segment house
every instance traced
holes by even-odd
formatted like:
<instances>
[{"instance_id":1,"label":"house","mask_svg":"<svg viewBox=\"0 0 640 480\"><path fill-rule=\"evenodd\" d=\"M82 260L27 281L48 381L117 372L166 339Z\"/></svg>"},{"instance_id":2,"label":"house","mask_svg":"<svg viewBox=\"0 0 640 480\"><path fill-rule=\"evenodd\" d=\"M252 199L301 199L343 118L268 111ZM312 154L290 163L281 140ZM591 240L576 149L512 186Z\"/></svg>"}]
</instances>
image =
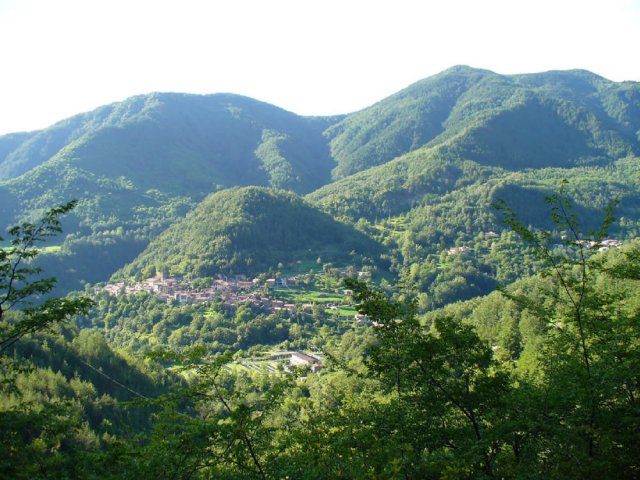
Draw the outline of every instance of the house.
<instances>
[{"instance_id":1,"label":"house","mask_svg":"<svg viewBox=\"0 0 640 480\"><path fill-rule=\"evenodd\" d=\"M598 249L600 251L607 251L612 248L621 248L622 244L622 241L615 239L604 239L598 244L600 245Z\"/></svg>"},{"instance_id":2,"label":"house","mask_svg":"<svg viewBox=\"0 0 640 480\"><path fill-rule=\"evenodd\" d=\"M618 248L622 246L622 241L615 239L604 239L599 243L603 246L611 248L614 247Z\"/></svg>"},{"instance_id":3,"label":"house","mask_svg":"<svg viewBox=\"0 0 640 480\"><path fill-rule=\"evenodd\" d=\"M113 296L117 296L125 292L125 286L123 282L118 283L106 285L103 290L107 292L109 295Z\"/></svg>"},{"instance_id":4,"label":"house","mask_svg":"<svg viewBox=\"0 0 640 480\"><path fill-rule=\"evenodd\" d=\"M462 255L466 255L471 251L469 247L467 246L462 246L458 247L453 247L448 249L447 252L448 255L455 255L457 254Z\"/></svg>"},{"instance_id":5,"label":"house","mask_svg":"<svg viewBox=\"0 0 640 480\"><path fill-rule=\"evenodd\" d=\"M148 292L153 293L157 293L159 292L163 282L160 276L156 276L154 277L150 277L143 281L143 289Z\"/></svg>"},{"instance_id":6,"label":"house","mask_svg":"<svg viewBox=\"0 0 640 480\"><path fill-rule=\"evenodd\" d=\"M314 372L318 372L322 367L321 360L313 356L300 352L293 352L290 357L290 366L308 366Z\"/></svg>"},{"instance_id":7,"label":"house","mask_svg":"<svg viewBox=\"0 0 640 480\"><path fill-rule=\"evenodd\" d=\"M580 239L575 241L575 244L585 246L583 247L589 248L593 248L599 245L598 244L598 243L594 241L588 240L584 240Z\"/></svg>"},{"instance_id":8,"label":"house","mask_svg":"<svg viewBox=\"0 0 640 480\"><path fill-rule=\"evenodd\" d=\"M185 303L192 302L194 299L194 294L188 291L179 291L174 294L175 301L176 300L181 303Z\"/></svg>"},{"instance_id":9,"label":"house","mask_svg":"<svg viewBox=\"0 0 640 480\"><path fill-rule=\"evenodd\" d=\"M296 352L278 351L280 352L275 352L270 355L270 359L273 361L288 361L290 367L301 366L305 366L310 368L312 372L318 372L322 367L322 357L310 355L302 352Z\"/></svg>"},{"instance_id":10,"label":"house","mask_svg":"<svg viewBox=\"0 0 640 480\"><path fill-rule=\"evenodd\" d=\"M219 279L214 281L210 288L213 290L218 291L225 291L231 289L231 287L230 283L224 280Z\"/></svg>"}]
</instances>

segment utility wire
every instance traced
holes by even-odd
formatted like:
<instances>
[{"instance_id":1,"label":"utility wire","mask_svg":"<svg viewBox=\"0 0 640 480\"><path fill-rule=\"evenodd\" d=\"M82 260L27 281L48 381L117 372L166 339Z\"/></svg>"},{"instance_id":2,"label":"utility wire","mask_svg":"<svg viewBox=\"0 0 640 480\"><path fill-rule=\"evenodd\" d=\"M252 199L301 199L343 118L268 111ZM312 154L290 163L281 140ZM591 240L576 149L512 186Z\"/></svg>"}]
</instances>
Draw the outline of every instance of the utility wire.
<instances>
[{"instance_id":1,"label":"utility wire","mask_svg":"<svg viewBox=\"0 0 640 480\"><path fill-rule=\"evenodd\" d=\"M144 399L148 399L149 398L140 393L133 390L127 386L116 380L92 365L80 358L78 358L79 361L95 371L99 374L103 376L112 382L125 389L137 396Z\"/></svg>"}]
</instances>

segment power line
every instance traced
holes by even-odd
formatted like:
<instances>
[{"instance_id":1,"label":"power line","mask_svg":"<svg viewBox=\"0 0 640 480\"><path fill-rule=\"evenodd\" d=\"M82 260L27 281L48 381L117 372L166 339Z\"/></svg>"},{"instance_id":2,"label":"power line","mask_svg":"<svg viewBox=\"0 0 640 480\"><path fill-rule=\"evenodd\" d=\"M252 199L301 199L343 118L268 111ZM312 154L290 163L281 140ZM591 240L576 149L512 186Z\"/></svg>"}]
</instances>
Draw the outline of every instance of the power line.
<instances>
[{"instance_id":1,"label":"power line","mask_svg":"<svg viewBox=\"0 0 640 480\"><path fill-rule=\"evenodd\" d=\"M78 358L79 361L95 371L99 374L103 376L112 382L134 394L141 398L146 399L150 399L142 394L138 392L133 390L127 386L116 380L92 365L85 361L80 358Z\"/></svg>"}]
</instances>

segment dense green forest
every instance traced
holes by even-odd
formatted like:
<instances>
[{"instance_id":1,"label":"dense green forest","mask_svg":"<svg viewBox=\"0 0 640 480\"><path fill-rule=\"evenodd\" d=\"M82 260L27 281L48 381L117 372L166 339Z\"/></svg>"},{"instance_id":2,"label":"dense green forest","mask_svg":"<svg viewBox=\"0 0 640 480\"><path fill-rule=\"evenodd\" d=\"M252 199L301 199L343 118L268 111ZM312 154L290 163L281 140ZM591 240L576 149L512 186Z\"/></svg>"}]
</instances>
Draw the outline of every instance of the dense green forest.
<instances>
[{"instance_id":1,"label":"dense green forest","mask_svg":"<svg viewBox=\"0 0 640 480\"><path fill-rule=\"evenodd\" d=\"M542 274L523 279L489 296L418 315L417 299L404 287L391 289L393 298L377 287L351 279L344 281L358 307L375 325L338 326L324 313L304 320L238 308L233 316L218 306L163 305L150 294L113 300L106 294L90 302L81 297L48 300L43 304L32 304L30 296L53 288L50 279L30 279L39 272L19 261L39 254L35 242L61 230L56 218L73 205L52 210L38 227L27 224L11 231L14 246L3 250L3 284L1 337L3 378L0 410L3 444L2 474L8 478L325 478L611 478L636 478L638 474L639 388L640 243L635 241L621 249L600 252L612 222L613 204L606 208L599 226L592 234L594 247L579 240L585 235L564 189L547 199L555 227L568 233L558 250L549 231L528 229L508 206L500 207L506 223L541 264ZM279 344L284 348L307 348L317 340L327 360L322 371L243 369L242 357L259 355L259 346ZM153 338L147 346L169 346L152 352L143 360L109 346L102 332L110 342L141 350L140 339ZM77 327L59 322L78 314ZM17 312L11 307L23 303L26 307Z\"/></svg>"},{"instance_id":2,"label":"dense green forest","mask_svg":"<svg viewBox=\"0 0 640 480\"><path fill-rule=\"evenodd\" d=\"M65 220L65 238L39 258L43 267L60 279L55 293L60 295L109 278L114 272L130 263L162 232L182 218L209 195L229 187L255 185L285 189L308 196L307 201L339 219L355 226L361 219L378 224L391 218L392 230L403 229L405 217L429 217L432 204L448 213L440 198L449 193L457 211L477 208L467 190L492 180L494 185L543 183L552 189L560 178L592 178L601 184L582 187L579 201L600 206L604 192L632 194L636 187L635 159L640 152L640 88L636 82L615 83L583 70L522 75L499 75L489 71L459 66L418 82L362 111L336 117L302 117L267 104L236 95L153 94L134 97L66 120L41 131L0 136L0 217L5 225L35 219L49 207L77 198L79 204ZM475 237L464 217L458 214L446 220L450 232L464 231ZM477 213L493 232L499 228L485 202ZM449 248L453 233L438 239L438 248ZM510 200L521 201L526 195L512 191Z\"/></svg>"},{"instance_id":3,"label":"dense green forest","mask_svg":"<svg viewBox=\"0 0 640 480\"><path fill-rule=\"evenodd\" d=\"M41 131L0 136L0 224L0 286L0 478L171 478L182 479L309 478L592 479L640 477L640 240L640 84L633 82L616 83L582 70L509 76L460 66L421 81L361 111L336 117L303 117L239 95L150 94L136 97L68 119Z\"/></svg>"},{"instance_id":4,"label":"dense green forest","mask_svg":"<svg viewBox=\"0 0 640 480\"><path fill-rule=\"evenodd\" d=\"M14 136L0 137L0 145L8 151L0 160L0 196L0 215L7 223L35 218L47 208L74 198L79 200L78 206L66 220L65 230L68 234L60 249L41 259L43 266L60 278L57 293L81 289L84 282L93 283L106 280L118 268L133 260L155 236L183 216L211 192L238 185L268 185L304 193L328 182L333 163L321 132L332 119L300 117L270 105L235 95L210 95L154 94L132 98L59 123L48 129L28 135L18 146Z\"/></svg>"},{"instance_id":5,"label":"dense green forest","mask_svg":"<svg viewBox=\"0 0 640 480\"><path fill-rule=\"evenodd\" d=\"M314 208L299 197L289 192L258 187L246 187L229 189L210 195L181 221L174 224L148 246L136 260L128 265L121 274L129 277L137 275L150 276L159 271L166 271L169 275L190 278L209 278L219 274L230 275L244 274L253 275L276 270L278 265L310 261L321 257L328 261L346 261L355 257L380 255L381 247L369 237L347 225L335 221L331 216Z\"/></svg>"}]
</instances>

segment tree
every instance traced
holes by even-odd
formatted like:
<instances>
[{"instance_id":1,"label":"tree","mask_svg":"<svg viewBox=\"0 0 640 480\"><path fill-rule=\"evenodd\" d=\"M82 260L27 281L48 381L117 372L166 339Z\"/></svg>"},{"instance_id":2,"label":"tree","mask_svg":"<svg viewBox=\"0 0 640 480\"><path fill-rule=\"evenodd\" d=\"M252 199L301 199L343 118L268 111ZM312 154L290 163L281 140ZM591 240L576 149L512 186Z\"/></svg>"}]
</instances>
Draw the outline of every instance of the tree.
<instances>
[{"instance_id":1,"label":"tree","mask_svg":"<svg viewBox=\"0 0 640 480\"><path fill-rule=\"evenodd\" d=\"M386 451L395 451L395 456L386 460L398 465L397 475L410 478L455 477L492 478L501 474L496 471L496 464L511 462L512 455L506 448L509 441L508 422L504 421L512 389L507 372L495 361L491 347L479 338L473 327L451 318L438 319L430 330L421 325L415 315L415 305L389 301L382 292L372 290L364 284L347 279L346 283L354 292L354 297L359 303L359 310L379 325L377 332L378 342L370 348L366 362L370 374L380 380L388 396L390 408L384 419L377 417L378 429L386 429L395 442L385 444Z\"/></svg>"},{"instance_id":2,"label":"tree","mask_svg":"<svg viewBox=\"0 0 640 480\"><path fill-rule=\"evenodd\" d=\"M52 236L62 231L60 217L74 208L77 202L72 201L66 204L50 209L40 220L34 223L25 222L9 229L10 247L0 248L0 354L4 354L13 344L26 334L45 329L72 316L87 312L93 302L88 298L50 298L40 303L35 303L54 288L57 279L51 277L35 279L32 277L41 273L41 269L30 263L41 251L37 245ZM23 313L13 322L4 321L6 312L15 307L21 307ZM0 236L0 243L5 240Z\"/></svg>"},{"instance_id":3,"label":"tree","mask_svg":"<svg viewBox=\"0 0 640 480\"><path fill-rule=\"evenodd\" d=\"M88 298L41 298L54 288L56 282L55 278L36 278L42 271L31 262L41 253L38 244L61 231L60 216L70 211L77 203L73 201L47 211L41 219L34 223L25 222L9 229L9 247L0 247L0 389L4 399L19 398L14 406L10 401L0 409L0 449L3 453L0 463L0 475L4 478L67 478L77 476L82 477L92 463L89 455L82 451L87 445L99 443L86 424L82 424L71 403L62 402L58 398L36 402L21 397L26 385L45 375L50 380L55 379L61 384L62 375L35 369L29 361L19 362L9 353L18 341L26 335L43 331L80 313L87 313L93 302ZM22 378L21 386L16 380Z\"/></svg>"},{"instance_id":4,"label":"tree","mask_svg":"<svg viewBox=\"0 0 640 480\"><path fill-rule=\"evenodd\" d=\"M612 213L615 202L608 204L600 229L587 233L581 230L578 218L566 194L566 182L559 193L546 198L551 207L553 222L557 231L565 232L562 249L552 249L548 244L556 242L549 232L536 232L524 226L511 209L502 204L498 206L505 214L506 223L530 245L535 256L544 262L546 268L543 273L551 282L545 293L549 307L542 306L527 295L503 290L503 294L545 322L547 333L538 361L540 367L535 389L528 401L533 407L527 420L530 431L537 432L535 442L536 457L531 473L537 468L540 474L550 478L637 478L640 471L640 450L638 446L640 427L640 327L637 320L640 316L640 307L635 299L640 291L638 270L640 246L636 243L621 251L602 255L599 250L614 219Z\"/></svg>"},{"instance_id":5,"label":"tree","mask_svg":"<svg viewBox=\"0 0 640 480\"><path fill-rule=\"evenodd\" d=\"M228 351L211 358L204 347L195 347L182 354L165 351L154 352L151 356L166 361L175 362L179 371L188 372L194 376L189 386L147 402L160 408L152 434L139 453L140 462L135 466L141 470L133 474L131 478L158 476L164 478L197 478L198 472L206 478L281 478L278 474L271 471L271 464L278 458L278 452L272 447L275 430L271 424L273 413L280 405L292 384L292 379L286 375L272 376L265 375L254 381L243 374L230 372L225 366L233 360L232 352Z\"/></svg>"}]
</instances>

